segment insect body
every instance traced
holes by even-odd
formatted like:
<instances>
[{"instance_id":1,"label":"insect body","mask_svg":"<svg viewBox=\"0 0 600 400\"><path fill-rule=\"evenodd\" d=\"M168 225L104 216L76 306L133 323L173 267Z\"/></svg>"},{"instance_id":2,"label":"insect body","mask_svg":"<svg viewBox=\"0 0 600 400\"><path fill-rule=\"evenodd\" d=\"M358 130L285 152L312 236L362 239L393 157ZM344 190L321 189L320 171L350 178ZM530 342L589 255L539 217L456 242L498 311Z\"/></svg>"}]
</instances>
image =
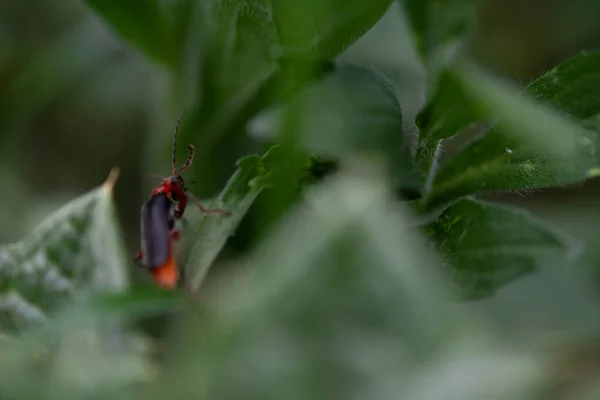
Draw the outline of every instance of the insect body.
<instances>
[{"instance_id":1,"label":"insect body","mask_svg":"<svg viewBox=\"0 0 600 400\"><path fill-rule=\"evenodd\" d=\"M143 206L141 212L141 228L142 240L141 238L142 249L136 256L136 262L145 268L149 269L155 281L162 287L169 289L175 288L180 281L179 272L174 253L174 239L177 239L178 231L174 231L175 223L174 213L175 207L173 203L166 194L162 193L150 198Z\"/></svg>"},{"instance_id":2,"label":"insect body","mask_svg":"<svg viewBox=\"0 0 600 400\"><path fill-rule=\"evenodd\" d=\"M192 200L203 214L215 214L230 215L229 211L221 209L205 209L198 200L186 191L185 184L181 174L190 167L194 156L194 145L188 145L189 153L186 161L178 171L176 164L176 142L180 115L175 127L173 142L172 176L163 179L161 183L152 191L150 199L141 208L141 237L142 250L138 251L134 260L139 266L149 269L155 281L163 288L172 289L183 283L183 276L182 271L177 265L174 248L174 241L179 238L179 231L175 230L176 221L181 219L185 210L188 200Z\"/></svg>"}]
</instances>

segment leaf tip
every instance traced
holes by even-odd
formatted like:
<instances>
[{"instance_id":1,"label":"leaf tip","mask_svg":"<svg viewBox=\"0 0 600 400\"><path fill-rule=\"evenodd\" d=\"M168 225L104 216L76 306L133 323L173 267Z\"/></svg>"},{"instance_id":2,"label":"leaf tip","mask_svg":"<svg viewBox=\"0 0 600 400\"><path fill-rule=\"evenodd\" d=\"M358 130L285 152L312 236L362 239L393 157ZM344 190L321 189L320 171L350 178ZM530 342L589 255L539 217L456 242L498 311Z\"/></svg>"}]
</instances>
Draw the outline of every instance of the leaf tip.
<instances>
[{"instance_id":1,"label":"leaf tip","mask_svg":"<svg viewBox=\"0 0 600 400\"><path fill-rule=\"evenodd\" d=\"M113 167L110 171L107 178L104 183L103 186L104 191L108 193L112 193L113 188L117 181L119 177L120 173L120 168L118 167Z\"/></svg>"}]
</instances>

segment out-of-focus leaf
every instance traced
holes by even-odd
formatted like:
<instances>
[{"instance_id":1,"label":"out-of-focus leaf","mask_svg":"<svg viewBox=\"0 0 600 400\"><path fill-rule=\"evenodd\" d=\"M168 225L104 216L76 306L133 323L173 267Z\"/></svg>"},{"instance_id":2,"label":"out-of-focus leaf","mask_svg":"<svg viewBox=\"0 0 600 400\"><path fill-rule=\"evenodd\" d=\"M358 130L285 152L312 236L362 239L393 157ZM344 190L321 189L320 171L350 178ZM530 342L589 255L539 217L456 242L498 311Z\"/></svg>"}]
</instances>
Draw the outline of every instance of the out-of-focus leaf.
<instances>
[{"instance_id":1,"label":"out-of-focus leaf","mask_svg":"<svg viewBox=\"0 0 600 400\"><path fill-rule=\"evenodd\" d=\"M424 63L432 73L446 65L451 59L462 39L469 33L475 22L477 6L481 3L481 0L460 0L456 1L436 0L399 0L403 6L405 14L411 26L417 49Z\"/></svg>"},{"instance_id":2,"label":"out-of-focus leaf","mask_svg":"<svg viewBox=\"0 0 600 400\"><path fill-rule=\"evenodd\" d=\"M85 3L104 19L107 23L123 37L152 59L170 66L174 65L177 47L174 41L174 32L166 18L159 0L131 0L127 1L111 0L85 0Z\"/></svg>"},{"instance_id":3,"label":"out-of-focus leaf","mask_svg":"<svg viewBox=\"0 0 600 400\"><path fill-rule=\"evenodd\" d=\"M320 59L328 59L336 56L361 36L376 23L390 6L393 0L375 0L371 1L353 0L272 0L274 22L277 27L277 31L284 56L290 54L296 56L300 55L314 57Z\"/></svg>"},{"instance_id":4,"label":"out-of-focus leaf","mask_svg":"<svg viewBox=\"0 0 600 400\"><path fill-rule=\"evenodd\" d=\"M301 104L303 114L300 121L301 127L298 132L300 144L308 151L328 158L347 159L359 155L373 156L384 159L388 164L396 187L419 194L421 182L412 163L411 155L402 130L402 113L392 86L383 75L373 70L351 65L342 65L320 82L314 84L298 94L293 101ZM253 122L262 135L276 137L282 134L282 112L281 107Z\"/></svg>"},{"instance_id":5,"label":"out-of-focus leaf","mask_svg":"<svg viewBox=\"0 0 600 400\"><path fill-rule=\"evenodd\" d=\"M114 57L118 52L118 47L114 41L104 37L101 27L92 20L85 19L72 30L64 34L42 51L36 54L32 59L10 83L0 99L0 123L5 131L15 131L22 124L32 117L70 83L77 77L88 72ZM94 42L94 46L89 45Z\"/></svg>"},{"instance_id":6,"label":"out-of-focus leaf","mask_svg":"<svg viewBox=\"0 0 600 400\"><path fill-rule=\"evenodd\" d=\"M538 101L532 101L527 94L537 86L532 85L523 96L516 96L504 85L471 68L458 69L455 78L464 90L467 98L465 105L482 114L498 116L499 121L490 132L472 142L457 155L440 168L435 177L431 191L425 201L426 208L430 209L469 194L498 190L531 190L537 188L568 184L581 181L598 174L598 161L596 155L596 133L585 129L574 119ZM593 120L588 120L587 129L594 126ZM537 95L541 100L541 92Z\"/></svg>"},{"instance_id":7,"label":"out-of-focus leaf","mask_svg":"<svg viewBox=\"0 0 600 400\"><path fill-rule=\"evenodd\" d=\"M89 307L82 313L66 318L58 312L68 306L77 311L93 296L98 294L115 295L122 293L127 286L126 265L112 199L112 193L118 172L115 168L102 186L68 203L45 219L30 235L16 243L0 247L0 302L2 314L6 320L13 320L20 343L10 343L14 349L13 357L24 370L17 369L9 374L3 374L2 386L12 386L15 380L22 386L21 376L37 376L39 384L30 389L43 394L44 382L51 382L54 388L83 394L101 390L109 390L149 378L153 372L147 358L148 347L145 339L125 329L121 318L126 308L122 307L120 315L113 310L109 319ZM40 366L27 350L32 344L47 354ZM82 326L72 325L82 319L86 321ZM0 361L0 370L9 368Z\"/></svg>"},{"instance_id":8,"label":"out-of-focus leaf","mask_svg":"<svg viewBox=\"0 0 600 400\"><path fill-rule=\"evenodd\" d=\"M107 323L117 320L131 321L138 317L155 315L182 305L184 298L178 293L152 288L152 290L135 290L124 293L100 293L80 301L63 304L44 324L24 330L19 336L3 337L0 344L3 356L0 360L0 386L5 394L15 392L31 398L48 396L48 391L59 392L65 397L69 392L74 397L84 397L92 393L120 393L133 383L146 382L156 376L156 369L149 359L149 353L155 351L154 344L143 337L125 332L107 329ZM36 385L26 384L32 379L36 380Z\"/></svg>"},{"instance_id":9,"label":"out-of-focus leaf","mask_svg":"<svg viewBox=\"0 0 600 400\"><path fill-rule=\"evenodd\" d=\"M200 286L210 267L230 236L234 234L235 230L256 198L268 184L273 167L271 161L278 149L277 147L273 147L262 156L253 155L244 157L237 162L238 167L221 193L213 202L205 204L210 208L224 208L232 213L228 216L204 216L198 228L198 233L192 236L193 243L185 245L190 247L188 256L189 262L186 268L186 274L190 277L191 287L196 288Z\"/></svg>"},{"instance_id":10,"label":"out-of-focus leaf","mask_svg":"<svg viewBox=\"0 0 600 400\"><path fill-rule=\"evenodd\" d=\"M415 159L425 183L424 193L430 190L435 171L440 142L457 134L461 130L482 118L482 110L467 104L463 94L463 89L446 68L450 65L455 54L474 24L476 9L481 0L462 0L450 2L443 0L399 0L410 25L418 52L429 73L428 88L429 95L427 102L416 118L416 123L419 130L419 139Z\"/></svg>"},{"instance_id":11,"label":"out-of-focus leaf","mask_svg":"<svg viewBox=\"0 0 600 400\"><path fill-rule=\"evenodd\" d=\"M206 116L214 118L226 115L236 115L241 107L254 96L276 71L277 67L275 53L278 43L276 29L271 16L270 7L259 2L233 1L224 2L211 0L206 2L197 2L192 5L194 13L190 22L184 56L184 60L197 59L197 52L202 51L201 63L191 63L183 68L189 68L194 65L200 69L187 71L186 75L195 81L200 80L203 111ZM189 75L201 74L194 78ZM181 82L185 85L190 82Z\"/></svg>"},{"instance_id":12,"label":"out-of-focus leaf","mask_svg":"<svg viewBox=\"0 0 600 400\"><path fill-rule=\"evenodd\" d=\"M173 390L191 399L202 395L208 398L366 398L403 382L404 371L417 362L428 360L451 343L462 340L470 331L459 316L444 303L444 288L431 264L431 255L414 233L405 229L411 222L408 216L392 201L380 173L373 173L359 168L359 172L343 173L307 195L307 202L289 214L241 266L242 275L207 296L204 311L198 319L191 317L182 321L186 335L174 338L177 351L175 362L159 386L154 386L151 392L158 398ZM191 348L184 345L190 338L204 345Z\"/></svg>"},{"instance_id":13,"label":"out-of-focus leaf","mask_svg":"<svg viewBox=\"0 0 600 400\"><path fill-rule=\"evenodd\" d=\"M522 400L543 399L538 393L542 393L548 380L547 371L548 367L543 355L528 348L520 348L516 346L477 347L470 348L458 347L431 363L409 377L407 385L400 389L395 395L400 398L408 400L432 400L436 399L455 400L480 400L505 399Z\"/></svg>"},{"instance_id":14,"label":"out-of-focus leaf","mask_svg":"<svg viewBox=\"0 0 600 400\"><path fill-rule=\"evenodd\" d=\"M258 1L194 1L182 1L177 13L182 29L182 43L181 66L176 70L174 90L166 108L171 108L173 104L179 104L173 113L179 113L181 107L185 107L186 116L182 122L180 136L182 142L194 143L197 151L193 179L200 184L203 195L214 194L227 176L216 176L214 171L227 170L241 154L230 153L231 146L236 146L243 135L245 122L269 101L279 70L277 56L278 40L270 6ZM165 136L161 143L166 145L170 138ZM222 154L232 154L230 158L222 157Z\"/></svg>"},{"instance_id":15,"label":"out-of-focus leaf","mask_svg":"<svg viewBox=\"0 0 600 400\"><path fill-rule=\"evenodd\" d=\"M473 107L465 96L464 89L449 70L444 70L439 77L431 97L416 117L416 124L419 129L419 140L415 155L415 159L424 177L428 177L437 162L438 148L441 141L452 137L464 129L485 117L485 113L479 108Z\"/></svg>"},{"instance_id":16,"label":"out-of-focus leaf","mask_svg":"<svg viewBox=\"0 0 600 400\"><path fill-rule=\"evenodd\" d=\"M522 276L532 272L550 260L560 257L567 259L577 254L580 246L575 240L537 220L526 212L514 207L467 199L463 199L447 208L435 221L425 225L425 230L434 241L438 249L446 260L447 275L454 281L458 293L467 298L479 298L492 295L496 290Z\"/></svg>"},{"instance_id":17,"label":"out-of-focus leaf","mask_svg":"<svg viewBox=\"0 0 600 400\"><path fill-rule=\"evenodd\" d=\"M26 322L41 322L45 320L47 313L68 299L93 293L122 291L127 283L119 232L114 213L111 194L114 181L109 180L104 185L72 201L51 215L27 237L16 243L0 247L0 275L2 283L0 289L0 303L4 312L9 314L14 319ZM115 179L113 173L110 179Z\"/></svg>"},{"instance_id":18,"label":"out-of-focus leaf","mask_svg":"<svg viewBox=\"0 0 600 400\"><path fill-rule=\"evenodd\" d=\"M357 39L381 17L392 1L388 0L342 2L338 1L275 1L245 0L223 1L192 1L182 15L186 26L181 67L177 77L178 89L174 96L185 104L189 121L182 125L182 140L193 142L198 150L197 164L195 180L207 186L216 180L206 171L223 160L216 157L221 148L228 146L241 136L248 120L267 105L294 92L329 68L329 59ZM186 139L193 134L195 139Z\"/></svg>"}]
</instances>

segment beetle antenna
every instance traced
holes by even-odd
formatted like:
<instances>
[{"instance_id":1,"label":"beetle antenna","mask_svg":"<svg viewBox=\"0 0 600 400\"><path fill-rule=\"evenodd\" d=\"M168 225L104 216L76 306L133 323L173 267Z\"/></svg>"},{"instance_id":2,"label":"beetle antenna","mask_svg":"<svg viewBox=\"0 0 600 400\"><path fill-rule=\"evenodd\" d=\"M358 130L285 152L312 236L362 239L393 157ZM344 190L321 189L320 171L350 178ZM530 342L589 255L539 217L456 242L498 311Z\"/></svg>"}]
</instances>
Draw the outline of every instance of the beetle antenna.
<instances>
[{"instance_id":1,"label":"beetle antenna","mask_svg":"<svg viewBox=\"0 0 600 400\"><path fill-rule=\"evenodd\" d=\"M175 126L173 138L172 160L172 169L173 175L177 175L176 156L176 151L177 137L179 126L180 121L183 115L184 111L182 111L177 120Z\"/></svg>"},{"instance_id":2,"label":"beetle antenna","mask_svg":"<svg viewBox=\"0 0 600 400\"><path fill-rule=\"evenodd\" d=\"M194 156L195 152L195 148L192 144L188 144L188 149L189 151L188 156L186 161L181 167L178 173L182 173L190 167L192 163Z\"/></svg>"}]
</instances>

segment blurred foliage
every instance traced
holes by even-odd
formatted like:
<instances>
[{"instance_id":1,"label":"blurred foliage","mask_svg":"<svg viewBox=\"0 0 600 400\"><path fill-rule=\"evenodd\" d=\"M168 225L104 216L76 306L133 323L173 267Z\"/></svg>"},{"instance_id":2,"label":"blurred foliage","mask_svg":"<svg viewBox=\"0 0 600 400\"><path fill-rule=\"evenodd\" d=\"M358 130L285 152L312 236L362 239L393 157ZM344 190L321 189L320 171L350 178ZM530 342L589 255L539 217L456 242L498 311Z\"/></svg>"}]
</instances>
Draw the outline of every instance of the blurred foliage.
<instances>
[{"instance_id":1,"label":"blurred foliage","mask_svg":"<svg viewBox=\"0 0 600 400\"><path fill-rule=\"evenodd\" d=\"M93 0L64 2L51 9L41 0L0 4L0 125L0 181L6 189L0 223L0 398L243 398L584 399L599 397L598 332L600 325L597 285L600 236L589 226L600 216L592 179L600 174L597 146L599 130L600 53L591 47L598 4L587 0L549 4L531 0L527 24L551 27L556 43L545 47L548 64L532 55L524 77L510 69L523 43L504 53L489 30L492 11L511 9L510 18L526 9L525 3L472 0L441 1L281 0ZM124 255L138 248L139 208L155 175L168 168L174 116L185 108L177 153L189 143L197 147L196 161L185 179L207 208L227 208L231 216L201 215L191 206L184 217L177 259L197 296L160 290ZM573 207L559 197L589 186L589 200ZM556 203L531 196L515 201L510 192L526 195L541 191L557 197ZM122 172L119 182L114 168L103 186L92 189L116 163Z\"/></svg>"}]
</instances>

